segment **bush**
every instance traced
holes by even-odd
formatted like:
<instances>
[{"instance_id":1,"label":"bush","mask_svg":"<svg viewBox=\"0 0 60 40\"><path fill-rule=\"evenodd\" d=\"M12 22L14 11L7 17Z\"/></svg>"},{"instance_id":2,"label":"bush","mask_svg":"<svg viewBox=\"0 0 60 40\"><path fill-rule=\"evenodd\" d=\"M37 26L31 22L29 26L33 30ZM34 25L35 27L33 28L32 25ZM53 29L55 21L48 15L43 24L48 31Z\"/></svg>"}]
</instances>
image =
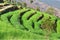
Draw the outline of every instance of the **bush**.
<instances>
[{"instance_id":1,"label":"bush","mask_svg":"<svg viewBox=\"0 0 60 40\"><path fill-rule=\"evenodd\" d=\"M30 0L30 3L33 3L33 0Z\"/></svg>"},{"instance_id":2,"label":"bush","mask_svg":"<svg viewBox=\"0 0 60 40\"><path fill-rule=\"evenodd\" d=\"M50 13L49 14L53 15L55 12L54 8L50 7L46 10L46 13Z\"/></svg>"},{"instance_id":3,"label":"bush","mask_svg":"<svg viewBox=\"0 0 60 40\"><path fill-rule=\"evenodd\" d=\"M22 4L22 7L27 7L27 5L24 1Z\"/></svg>"},{"instance_id":4,"label":"bush","mask_svg":"<svg viewBox=\"0 0 60 40\"><path fill-rule=\"evenodd\" d=\"M44 30L48 31L49 33L49 31L53 32L54 31L54 27L55 21L53 21L49 19L46 20L41 24L41 28Z\"/></svg>"},{"instance_id":5,"label":"bush","mask_svg":"<svg viewBox=\"0 0 60 40\"><path fill-rule=\"evenodd\" d=\"M39 11L40 11L40 7L37 7L36 10Z\"/></svg>"}]
</instances>

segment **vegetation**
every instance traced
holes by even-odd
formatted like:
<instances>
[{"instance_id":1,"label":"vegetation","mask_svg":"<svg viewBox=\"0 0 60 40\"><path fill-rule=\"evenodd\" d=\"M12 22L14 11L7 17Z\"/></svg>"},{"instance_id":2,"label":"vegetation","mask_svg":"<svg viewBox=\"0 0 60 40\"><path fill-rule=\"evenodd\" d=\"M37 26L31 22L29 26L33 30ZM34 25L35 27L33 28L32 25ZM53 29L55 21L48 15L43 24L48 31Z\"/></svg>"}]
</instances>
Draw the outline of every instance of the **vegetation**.
<instances>
[{"instance_id":1,"label":"vegetation","mask_svg":"<svg viewBox=\"0 0 60 40\"><path fill-rule=\"evenodd\" d=\"M38 35L37 35L27 31L24 31L20 29L18 29L9 24L6 23L2 21L0 21L0 40L6 40L4 39L9 40L19 40L19 39L23 40L23 38L26 39L39 39L43 37ZM33 34L33 38L32 36Z\"/></svg>"},{"instance_id":2,"label":"vegetation","mask_svg":"<svg viewBox=\"0 0 60 40\"><path fill-rule=\"evenodd\" d=\"M43 39L41 40L46 40L44 39L49 40L55 40L60 39L60 18L55 17L57 16L50 15L45 12L38 11L39 9L38 7L38 10L34 10L29 8L26 8L27 5L24 3L25 6L20 9L15 10L13 11L9 11L5 13L6 12L2 13L0 11L1 16L0 14L0 39L3 40L11 40L9 39L14 40L22 40L26 39L29 40L27 39L36 40L37 39L38 40ZM53 13L53 12L52 11L52 13Z\"/></svg>"},{"instance_id":3,"label":"vegetation","mask_svg":"<svg viewBox=\"0 0 60 40\"><path fill-rule=\"evenodd\" d=\"M30 0L30 3L33 3L33 0Z\"/></svg>"},{"instance_id":4,"label":"vegetation","mask_svg":"<svg viewBox=\"0 0 60 40\"><path fill-rule=\"evenodd\" d=\"M22 7L27 7L27 5L24 1L22 4Z\"/></svg>"},{"instance_id":5,"label":"vegetation","mask_svg":"<svg viewBox=\"0 0 60 40\"><path fill-rule=\"evenodd\" d=\"M48 36L43 32L48 31L49 32L49 31L51 32L50 34L47 35L50 35L51 33L53 33L53 30L56 33L54 29L55 26L54 25L56 25L55 22L56 17L48 14L46 14L38 11L35 11L33 9L29 9L29 8L23 8L24 9L16 10L16 11L9 12L1 15L1 21L2 23L0 24L0 28L1 28L0 30L2 29L2 31L1 32L4 30L4 33L1 33L2 36L4 34L4 35L7 35L6 39L8 37L8 40L10 36L13 36L11 38L14 37L15 38L14 35L16 36L16 38L20 38L20 37L23 38L23 36L19 36L19 35L23 35L22 32L26 31L26 32L28 31L28 32L33 33L31 35L34 34L34 35L37 35L36 37L37 38L37 36L38 36L38 39L41 38L42 36ZM1 28L1 27L5 27L6 26L7 29L4 30L4 28ZM11 33L9 33L10 31L9 30L13 31L12 35L11 35ZM8 34L4 34L5 33L6 33L5 30L7 31L8 28L8 32L7 32ZM24 36L24 38L28 38L27 36L31 34L26 35L26 37ZM11 30L9 25L11 25L11 29ZM17 33L15 32L15 29L16 29ZM15 35L15 33L17 34L17 36ZM33 38L33 36L32 37L34 40L35 38ZM58 25L57 25L57 28L58 28ZM40 35L39 37L38 35ZM45 37L43 37L44 39ZM4 25L1 25L4 24ZM26 16L26 15L28 15ZM4 26L4 25L6 25ZM1 37L3 37L1 36ZM13 28L13 29L12 28ZM12 29L12 30L11 29ZM45 30L46 29L46 30ZM22 30L22 31L21 30ZM50 30L51 30L51 31ZM21 31L21 32L20 31ZM57 32L58 33L58 32ZM25 34L25 33L24 33ZM35 37L35 36L34 36ZM41 37L40 37L41 36ZM5 38L5 37L4 37ZM30 38L30 37L29 37ZM57 38L58 38L58 37Z\"/></svg>"},{"instance_id":6,"label":"vegetation","mask_svg":"<svg viewBox=\"0 0 60 40\"><path fill-rule=\"evenodd\" d=\"M50 7L46 10L46 13L50 13L49 14L53 15L55 12L54 8Z\"/></svg>"},{"instance_id":7,"label":"vegetation","mask_svg":"<svg viewBox=\"0 0 60 40\"><path fill-rule=\"evenodd\" d=\"M40 11L40 7L37 7L36 10L39 11Z\"/></svg>"}]
</instances>

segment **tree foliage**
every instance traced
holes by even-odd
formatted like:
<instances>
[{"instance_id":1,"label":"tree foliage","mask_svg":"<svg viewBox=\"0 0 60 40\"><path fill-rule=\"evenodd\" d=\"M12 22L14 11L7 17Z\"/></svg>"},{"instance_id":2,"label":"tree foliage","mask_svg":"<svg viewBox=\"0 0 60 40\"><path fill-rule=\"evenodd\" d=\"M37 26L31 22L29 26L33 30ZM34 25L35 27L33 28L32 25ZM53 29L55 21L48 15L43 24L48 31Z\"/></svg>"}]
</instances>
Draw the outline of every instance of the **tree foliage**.
<instances>
[{"instance_id":1,"label":"tree foliage","mask_svg":"<svg viewBox=\"0 0 60 40\"><path fill-rule=\"evenodd\" d=\"M39 11L40 11L40 7L37 7L36 10Z\"/></svg>"},{"instance_id":2,"label":"tree foliage","mask_svg":"<svg viewBox=\"0 0 60 40\"><path fill-rule=\"evenodd\" d=\"M46 10L46 13L50 13L49 14L53 15L55 12L54 8L50 7Z\"/></svg>"},{"instance_id":3,"label":"tree foliage","mask_svg":"<svg viewBox=\"0 0 60 40\"><path fill-rule=\"evenodd\" d=\"M33 3L33 0L30 0L30 3Z\"/></svg>"},{"instance_id":4,"label":"tree foliage","mask_svg":"<svg viewBox=\"0 0 60 40\"><path fill-rule=\"evenodd\" d=\"M41 28L44 30L49 31L47 32L51 31L55 31L53 30L55 26L54 27L55 21L48 19L46 20L41 24Z\"/></svg>"}]
</instances>

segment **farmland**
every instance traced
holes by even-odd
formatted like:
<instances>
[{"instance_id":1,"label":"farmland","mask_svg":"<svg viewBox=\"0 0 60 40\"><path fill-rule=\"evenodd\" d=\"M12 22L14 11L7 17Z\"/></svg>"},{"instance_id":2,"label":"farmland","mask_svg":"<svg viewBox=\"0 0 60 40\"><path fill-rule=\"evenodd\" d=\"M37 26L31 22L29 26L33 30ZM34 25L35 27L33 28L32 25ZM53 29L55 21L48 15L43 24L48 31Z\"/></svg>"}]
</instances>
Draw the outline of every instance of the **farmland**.
<instances>
[{"instance_id":1,"label":"farmland","mask_svg":"<svg viewBox=\"0 0 60 40\"><path fill-rule=\"evenodd\" d=\"M0 39L3 40L26 40L24 39L29 40L27 39L34 40L38 40L36 39L41 40L39 39L46 40L44 39L49 40L53 40L60 39L60 18L57 17L53 15L51 15L45 12L40 12L42 11L35 10L31 8L28 8L24 7L19 9L19 8L16 7L18 6L10 5L11 4L7 5L7 9L6 6L6 4L4 4L4 6L3 4L1 8L1 4L0 6L1 10L0 8ZM3 6L6 8L2 8Z\"/></svg>"}]
</instances>

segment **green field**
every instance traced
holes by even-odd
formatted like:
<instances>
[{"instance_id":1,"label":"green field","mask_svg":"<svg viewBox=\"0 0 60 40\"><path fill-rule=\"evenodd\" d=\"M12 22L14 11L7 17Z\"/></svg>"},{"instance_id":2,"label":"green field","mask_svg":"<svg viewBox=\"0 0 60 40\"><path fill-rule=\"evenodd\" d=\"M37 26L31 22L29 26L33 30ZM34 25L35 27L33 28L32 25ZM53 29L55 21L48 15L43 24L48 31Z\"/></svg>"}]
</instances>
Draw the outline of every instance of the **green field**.
<instances>
[{"instance_id":1,"label":"green field","mask_svg":"<svg viewBox=\"0 0 60 40\"><path fill-rule=\"evenodd\" d=\"M3 40L25 40L23 39L28 40L28 39L31 40L41 40L39 39L43 40L47 39L46 40L48 39L53 40L60 39L60 19L55 16L51 15L48 14L44 12L40 12L32 9L27 8L23 8L18 10L17 10L5 13L4 14L0 13L1 14L0 17L0 39ZM46 25L49 24L48 26L47 25L48 29L45 30L44 27L43 29L41 25L45 26L42 24L46 22L47 22L49 23L46 23ZM48 31L50 27L49 26L51 24L54 23L56 24L53 24L54 26L52 30L50 31ZM51 22L50 23L47 21L50 20ZM52 26L51 25L51 27L52 27Z\"/></svg>"}]
</instances>

